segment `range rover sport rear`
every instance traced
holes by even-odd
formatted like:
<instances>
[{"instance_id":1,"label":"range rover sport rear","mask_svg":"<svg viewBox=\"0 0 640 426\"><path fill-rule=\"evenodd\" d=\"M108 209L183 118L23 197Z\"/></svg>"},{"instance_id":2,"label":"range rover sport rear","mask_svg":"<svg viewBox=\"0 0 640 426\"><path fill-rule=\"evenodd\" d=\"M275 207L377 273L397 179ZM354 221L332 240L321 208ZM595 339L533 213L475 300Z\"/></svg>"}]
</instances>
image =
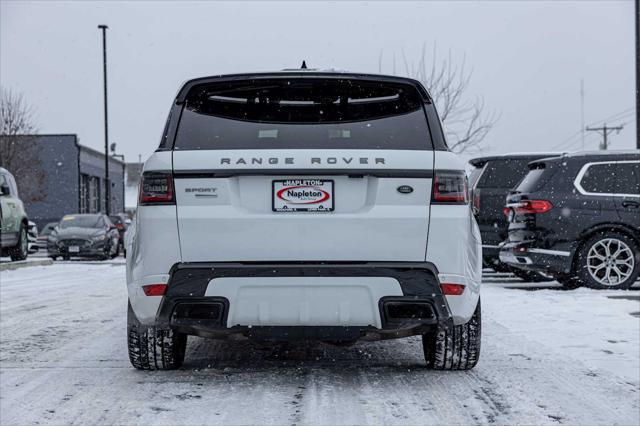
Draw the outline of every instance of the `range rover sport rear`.
<instances>
[{"instance_id":1,"label":"range rover sport rear","mask_svg":"<svg viewBox=\"0 0 640 426\"><path fill-rule=\"evenodd\" d=\"M249 338L265 340L311 339L332 342L350 342L422 335L427 366L438 369L469 369L477 362L480 345L480 312L479 291L481 260L479 232L469 206L464 164L447 149L435 108L426 90L415 80L394 77L308 71L213 77L189 81L182 87L172 107L159 150L144 164L134 236L128 239L127 279L129 295L129 354L133 366L143 369L178 368L185 355L187 334L218 338Z\"/></svg>"}]
</instances>

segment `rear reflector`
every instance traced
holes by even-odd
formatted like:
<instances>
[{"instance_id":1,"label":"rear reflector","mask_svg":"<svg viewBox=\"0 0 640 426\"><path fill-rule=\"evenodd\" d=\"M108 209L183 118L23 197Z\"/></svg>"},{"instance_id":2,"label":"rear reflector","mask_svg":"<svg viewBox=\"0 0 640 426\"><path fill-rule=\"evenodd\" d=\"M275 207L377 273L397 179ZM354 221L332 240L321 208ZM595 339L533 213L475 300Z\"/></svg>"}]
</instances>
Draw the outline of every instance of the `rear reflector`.
<instances>
[{"instance_id":1,"label":"rear reflector","mask_svg":"<svg viewBox=\"0 0 640 426\"><path fill-rule=\"evenodd\" d=\"M432 203L458 204L467 204L468 200L467 179L464 172L445 172L437 171L434 178Z\"/></svg>"},{"instance_id":2,"label":"rear reflector","mask_svg":"<svg viewBox=\"0 0 640 426\"><path fill-rule=\"evenodd\" d=\"M165 284L149 284L151 285L147 285L143 286L143 290L146 296L162 296L166 293L167 285Z\"/></svg>"},{"instance_id":3,"label":"rear reflector","mask_svg":"<svg viewBox=\"0 0 640 426\"><path fill-rule=\"evenodd\" d=\"M465 287L466 286L459 284L443 283L441 284L440 285L441 289L444 295L462 295L464 291Z\"/></svg>"},{"instance_id":4,"label":"rear reflector","mask_svg":"<svg viewBox=\"0 0 640 426\"><path fill-rule=\"evenodd\" d=\"M142 205L159 205L175 204L173 178L171 173L144 173L141 179L139 197L139 204Z\"/></svg>"},{"instance_id":5,"label":"rear reflector","mask_svg":"<svg viewBox=\"0 0 640 426\"><path fill-rule=\"evenodd\" d=\"M523 200L514 206L515 214L538 214L547 212L553 208L553 205L549 201L543 200Z\"/></svg>"}]
</instances>

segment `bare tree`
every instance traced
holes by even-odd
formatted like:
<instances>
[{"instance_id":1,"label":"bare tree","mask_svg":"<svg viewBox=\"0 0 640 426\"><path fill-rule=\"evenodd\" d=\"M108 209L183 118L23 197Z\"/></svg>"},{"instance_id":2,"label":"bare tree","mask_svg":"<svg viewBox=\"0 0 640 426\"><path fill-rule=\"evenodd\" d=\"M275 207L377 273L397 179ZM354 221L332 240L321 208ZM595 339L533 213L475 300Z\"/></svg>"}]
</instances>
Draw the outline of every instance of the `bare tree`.
<instances>
[{"instance_id":1,"label":"bare tree","mask_svg":"<svg viewBox=\"0 0 640 426\"><path fill-rule=\"evenodd\" d=\"M499 114L494 111L486 111L483 98L479 96L471 97L467 94L473 71L467 69L465 56L459 63L455 61L450 50L445 58L439 59L437 45L434 44L430 58L427 58L427 50L424 44L419 60L410 64L403 50L402 54L406 75L421 81L429 91L435 103L443 125L448 144L451 150L459 153L479 147L499 118ZM379 59L379 68L382 68L382 53Z\"/></svg>"},{"instance_id":2,"label":"bare tree","mask_svg":"<svg viewBox=\"0 0 640 426\"><path fill-rule=\"evenodd\" d=\"M35 123L35 113L25 100L23 95L4 88L0 88L0 165L10 171L15 177L19 188L21 199L26 202L34 202L43 199L45 195L43 190L44 174L36 139L33 135L37 130Z\"/></svg>"}]
</instances>

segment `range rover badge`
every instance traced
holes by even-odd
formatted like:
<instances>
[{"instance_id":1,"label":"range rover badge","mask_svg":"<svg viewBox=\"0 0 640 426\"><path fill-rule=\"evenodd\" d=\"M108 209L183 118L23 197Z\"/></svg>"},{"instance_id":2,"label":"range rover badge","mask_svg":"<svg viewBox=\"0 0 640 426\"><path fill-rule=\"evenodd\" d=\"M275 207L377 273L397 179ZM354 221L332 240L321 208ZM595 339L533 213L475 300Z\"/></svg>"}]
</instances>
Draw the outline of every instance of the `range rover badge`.
<instances>
[{"instance_id":1,"label":"range rover badge","mask_svg":"<svg viewBox=\"0 0 640 426\"><path fill-rule=\"evenodd\" d=\"M402 185L397 188L397 191L403 194L409 194L413 192L413 188L411 186L407 185Z\"/></svg>"}]
</instances>

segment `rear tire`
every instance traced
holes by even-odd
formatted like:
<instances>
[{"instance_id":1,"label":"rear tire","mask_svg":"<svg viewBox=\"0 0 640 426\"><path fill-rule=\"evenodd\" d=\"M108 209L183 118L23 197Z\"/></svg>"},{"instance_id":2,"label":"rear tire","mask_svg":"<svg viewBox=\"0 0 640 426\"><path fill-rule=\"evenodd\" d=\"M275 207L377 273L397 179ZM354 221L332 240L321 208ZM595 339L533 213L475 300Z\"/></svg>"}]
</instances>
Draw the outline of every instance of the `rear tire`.
<instances>
[{"instance_id":1,"label":"rear tire","mask_svg":"<svg viewBox=\"0 0 640 426\"><path fill-rule=\"evenodd\" d=\"M578 253L576 274L580 282L593 289L629 289L636 281L640 272L640 247L636 241L624 234L614 231L595 234L585 241Z\"/></svg>"},{"instance_id":2,"label":"rear tire","mask_svg":"<svg viewBox=\"0 0 640 426\"><path fill-rule=\"evenodd\" d=\"M422 337L423 348L425 359L427 364L427 368L437 370L469 370L475 367L479 359L481 344L481 304L479 299L474 313L470 320L465 324L454 326L450 329L442 328L435 333L425 334Z\"/></svg>"},{"instance_id":3,"label":"rear tire","mask_svg":"<svg viewBox=\"0 0 640 426\"><path fill-rule=\"evenodd\" d=\"M146 370L169 370L178 369L183 363L185 355L187 337L185 334L177 333L170 329L164 329L157 327L144 325L139 322L129 302L128 309L128 319L127 323L128 335L128 350L130 362L135 369Z\"/></svg>"},{"instance_id":4,"label":"rear tire","mask_svg":"<svg viewBox=\"0 0 640 426\"><path fill-rule=\"evenodd\" d=\"M9 250L9 255L12 261L21 261L26 259L28 255L28 241L27 232L24 224L21 224L19 232L18 241L16 245Z\"/></svg>"}]
</instances>

